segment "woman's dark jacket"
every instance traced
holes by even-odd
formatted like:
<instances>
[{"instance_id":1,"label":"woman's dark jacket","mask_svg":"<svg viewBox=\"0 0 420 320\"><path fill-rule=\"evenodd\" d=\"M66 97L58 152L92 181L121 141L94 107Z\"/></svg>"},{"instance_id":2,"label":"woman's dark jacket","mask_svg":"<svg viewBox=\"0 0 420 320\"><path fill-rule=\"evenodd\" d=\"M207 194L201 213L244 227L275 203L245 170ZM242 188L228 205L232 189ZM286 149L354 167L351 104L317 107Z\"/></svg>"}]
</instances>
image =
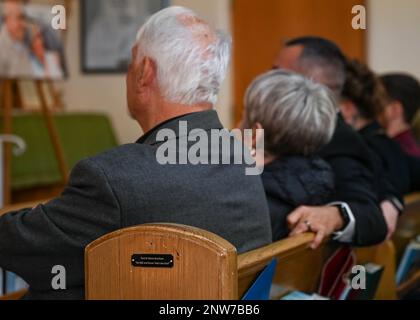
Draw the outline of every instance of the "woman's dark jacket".
<instances>
[{"instance_id":1,"label":"woman's dark jacket","mask_svg":"<svg viewBox=\"0 0 420 320\"><path fill-rule=\"evenodd\" d=\"M286 237L289 233L287 222L287 216L296 208L303 205L312 206L323 205L330 201L330 197L334 191L334 175L328 163L317 157L310 157L290 156L275 161L266 166L262 176L263 183L265 190L269 206L273 236L273 242Z\"/></svg>"}]
</instances>

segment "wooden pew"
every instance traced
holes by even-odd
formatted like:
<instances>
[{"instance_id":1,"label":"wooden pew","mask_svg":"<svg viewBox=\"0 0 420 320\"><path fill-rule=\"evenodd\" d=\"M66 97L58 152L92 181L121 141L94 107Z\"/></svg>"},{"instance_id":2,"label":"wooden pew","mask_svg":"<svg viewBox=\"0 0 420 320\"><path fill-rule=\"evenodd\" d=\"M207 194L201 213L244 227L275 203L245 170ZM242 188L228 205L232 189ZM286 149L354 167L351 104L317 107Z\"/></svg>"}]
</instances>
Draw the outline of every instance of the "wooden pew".
<instances>
[{"instance_id":1,"label":"wooden pew","mask_svg":"<svg viewBox=\"0 0 420 320\"><path fill-rule=\"evenodd\" d=\"M237 299L237 257L235 247L225 240L209 232L186 226L161 224L159 225L144 225L121 230L102 237L88 246L85 251L85 277L86 299L91 300L151 300L188 300L192 299L203 300ZM167 261L153 260L152 256L144 260L145 265L154 263L155 268L133 266L133 254L170 255ZM172 268L170 262L174 263Z\"/></svg>"},{"instance_id":2,"label":"wooden pew","mask_svg":"<svg viewBox=\"0 0 420 320\"><path fill-rule=\"evenodd\" d=\"M335 248L333 245L324 245L319 249L314 251L308 248L315 235L307 234L286 239L238 256L234 247L222 238L208 232L191 227L167 224L159 224L134 227L115 232L99 239L86 248L85 255L86 295L87 299L135 299L162 299L175 300L192 299L203 300L240 299L253 282L256 277L273 258L278 258L279 262L274 283L295 290L316 292L322 267ZM392 299L396 297L395 284L388 287L395 277L395 267L392 263L393 245L386 242L383 246L371 248L357 254L373 263L384 262L383 255L390 255L385 268L390 268L384 276L380 286L387 292L377 292L381 299ZM173 268L167 265L171 259L166 261L164 257L148 256L144 257L144 263L153 263L152 259L157 259L155 263L162 264L164 268L152 268L133 266L133 258L134 254L167 255L173 256Z\"/></svg>"},{"instance_id":3,"label":"wooden pew","mask_svg":"<svg viewBox=\"0 0 420 320\"><path fill-rule=\"evenodd\" d=\"M394 300L398 299L396 283L395 277L396 273L396 253L394 245L392 241L388 241L378 246L365 248L356 248L355 251L357 258L359 264L365 264L371 262L380 265L384 267L384 269L381 280L378 287L375 298L377 300Z\"/></svg>"},{"instance_id":4,"label":"wooden pew","mask_svg":"<svg viewBox=\"0 0 420 320\"><path fill-rule=\"evenodd\" d=\"M311 233L289 238L256 250L237 256L235 248L225 240L211 233L191 227L164 224L162 225L147 225L121 230L98 239L86 248L86 298L91 299L170 299L178 300L187 299L240 299L262 269L274 258L279 258L274 283L290 290L297 290L309 292L316 292L322 267L325 261L336 247L327 243L317 250L312 250L308 247L314 237ZM385 271L376 298L381 299L392 299L396 298L395 287L395 265L392 265L392 242L380 246L355 250L362 263L367 261L385 265ZM172 254L174 258L174 269L153 269L132 267L132 253ZM21 298L27 291L21 291L2 299L12 300Z\"/></svg>"},{"instance_id":5,"label":"wooden pew","mask_svg":"<svg viewBox=\"0 0 420 320\"><path fill-rule=\"evenodd\" d=\"M414 194L408 195L405 199L406 206L404 214L400 217L396 231L393 237L393 241L396 247L397 265L401 259L406 247L416 236L420 235L420 193L416 193Z\"/></svg>"},{"instance_id":6,"label":"wooden pew","mask_svg":"<svg viewBox=\"0 0 420 320\"><path fill-rule=\"evenodd\" d=\"M297 290L305 292L316 292L323 265L334 250L334 246L324 244L319 249L315 250L310 249L309 247L315 236L309 233L286 239L238 256L239 293L239 297L243 295L250 286L258 273L274 258L278 258L278 263L273 283L286 290L279 295L282 295L293 290Z\"/></svg>"},{"instance_id":7,"label":"wooden pew","mask_svg":"<svg viewBox=\"0 0 420 320\"><path fill-rule=\"evenodd\" d=\"M294 290L298 290L304 292L317 292L322 269L325 263L334 251L338 248L338 244L326 243L317 250L310 249L309 245L313 239L313 234L306 234L304 235L283 240L252 252L246 253L238 257L239 290L240 296L248 289L249 285L255 277L254 269L252 268L253 264L259 265L261 270L267 262L274 258L279 258L276 272L273 283L286 290L283 294ZM369 262L384 266L384 272L376 294L375 299L382 300L393 300L397 299L397 293L395 279L395 249L392 242L388 241L378 246L363 248L354 248L357 259L357 263L364 264Z\"/></svg>"},{"instance_id":8,"label":"wooden pew","mask_svg":"<svg viewBox=\"0 0 420 320\"><path fill-rule=\"evenodd\" d=\"M274 283L290 290L297 290L309 292L316 292L322 267L325 262L336 247L331 244L325 244L315 252L308 247L314 237L311 233L283 240L259 249L237 256L235 248L226 241L208 232L189 227L168 225L159 225L157 226L147 226L150 230L143 235L147 238L153 235L159 239L166 239L156 243L162 243L161 252L165 252L168 243L177 239L177 245L183 244L184 253L192 259L185 267L193 266L207 275L213 274L213 282L209 284L198 282L198 275L194 279L198 294L188 290L185 296L203 297L208 294L206 287L210 288L213 283L225 278L217 296L213 294L212 299L235 299L242 297L259 272L274 258L279 258L278 265L274 279ZM356 254L360 263L371 262L386 266L376 299L392 299L396 298L395 281L395 250L391 241L381 246L356 250ZM111 241L113 237L123 235L131 229L131 233L141 232L146 226L141 226L119 231L113 234L108 235L92 243L86 250L86 259L88 259L88 252L95 248L95 254L101 253L96 247L108 248L114 246L116 251L116 242ZM8 212L33 207L48 200L10 206L0 210L0 216ZM223 263L217 270L208 263L209 258L216 258ZM101 272L110 271L104 263L108 258L102 257L101 263L97 266ZM144 252L159 252L159 247L146 247ZM227 275L222 276L221 270L227 266L231 269ZM236 279L230 292L225 292L224 289L232 285L232 278ZM11 296L14 298L23 296L27 292L23 291ZM174 257L180 259L180 249L176 249ZM206 252L201 254L193 252L204 250L199 246L204 246ZM110 281L107 275L105 278L109 285L118 285ZM182 278L171 279L179 285ZM126 239L139 239L132 234ZM86 269L86 282L89 277L89 269ZM177 290L177 299L184 299ZM112 251L105 250L101 252L105 255ZM93 261L95 256L93 254L89 259ZM133 246L129 246L124 251L128 251ZM128 270L134 269L127 265ZM185 268L177 271L184 272ZM135 268L136 273L140 268ZM230 285L225 285L226 280ZM161 291L154 294L160 295ZM198 268L201 262L202 268ZM141 247L136 247L136 251ZM88 282L86 284L88 290Z\"/></svg>"},{"instance_id":9,"label":"wooden pew","mask_svg":"<svg viewBox=\"0 0 420 320\"><path fill-rule=\"evenodd\" d=\"M404 213L399 220L397 229L393 237L393 240L396 246L397 256L397 264L399 264L404 253L405 249L410 242L412 240L420 234L420 193L414 193L405 197L406 208ZM398 286L397 291L399 297L402 298L412 290L420 287L420 269Z\"/></svg>"}]
</instances>

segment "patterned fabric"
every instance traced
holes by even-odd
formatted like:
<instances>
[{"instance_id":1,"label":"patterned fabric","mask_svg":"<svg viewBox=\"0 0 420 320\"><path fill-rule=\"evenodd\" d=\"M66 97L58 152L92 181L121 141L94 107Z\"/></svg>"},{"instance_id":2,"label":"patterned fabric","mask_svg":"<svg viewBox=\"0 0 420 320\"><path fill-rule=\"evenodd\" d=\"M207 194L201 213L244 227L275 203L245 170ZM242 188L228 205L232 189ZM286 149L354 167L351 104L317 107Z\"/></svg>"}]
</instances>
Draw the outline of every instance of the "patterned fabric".
<instances>
[{"instance_id":1,"label":"patterned fabric","mask_svg":"<svg viewBox=\"0 0 420 320\"><path fill-rule=\"evenodd\" d=\"M292 156L283 158L272 163L267 166L262 176L264 186L269 205L273 232L273 240L275 241L288 236L289 231L286 223L287 215L300 205L309 205L313 206L326 204L331 200L330 197L334 191L334 175L331 168L325 161L318 157L308 158L296 156Z\"/></svg>"}]
</instances>

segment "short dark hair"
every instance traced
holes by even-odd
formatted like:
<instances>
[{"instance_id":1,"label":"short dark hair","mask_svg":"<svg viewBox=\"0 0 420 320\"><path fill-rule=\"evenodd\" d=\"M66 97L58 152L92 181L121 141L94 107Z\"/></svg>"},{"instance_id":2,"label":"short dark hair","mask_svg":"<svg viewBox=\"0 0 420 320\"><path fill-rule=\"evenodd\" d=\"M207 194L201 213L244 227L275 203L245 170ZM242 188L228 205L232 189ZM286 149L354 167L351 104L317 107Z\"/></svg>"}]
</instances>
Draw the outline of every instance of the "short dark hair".
<instances>
[{"instance_id":1,"label":"short dark hair","mask_svg":"<svg viewBox=\"0 0 420 320\"><path fill-rule=\"evenodd\" d=\"M353 102L359 113L364 119L371 120L375 120L383 111L389 99L383 86L379 78L374 72L370 70L368 66L356 60L348 60L346 64L346 82L343 89L342 98Z\"/></svg>"},{"instance_id":2,"label":"short dark hair","mask_svg":"<svg viewBox=\"0 0 420 320\"><path fill-rule=\"evenodd\" d=\"M382 82L390 98L395 101L399 101L402 105L404 109L405 118L408 123L412 122L420 108L420 85L417 79L410 75L406 74L398 73L388 74L381 77Z\"/></svg>"},{"instance_id":3,"label":"short dark hair","mask_svg":"<svg viewBox=\"0 0 420 320\"><path fill-rule=\"evenodd\" d=\"M340 95L345 82L345 63L346 59L340 48L333 42L324 38L313 36L306 36L293 39L285 43L286 47L299 46L303 47L302 53L299 59L302 69L310 73L312 68L317 67L321 67L324 72L324 76L327 81L326 85L330 87L336 94Z\"/></svg>"}]
</instances>

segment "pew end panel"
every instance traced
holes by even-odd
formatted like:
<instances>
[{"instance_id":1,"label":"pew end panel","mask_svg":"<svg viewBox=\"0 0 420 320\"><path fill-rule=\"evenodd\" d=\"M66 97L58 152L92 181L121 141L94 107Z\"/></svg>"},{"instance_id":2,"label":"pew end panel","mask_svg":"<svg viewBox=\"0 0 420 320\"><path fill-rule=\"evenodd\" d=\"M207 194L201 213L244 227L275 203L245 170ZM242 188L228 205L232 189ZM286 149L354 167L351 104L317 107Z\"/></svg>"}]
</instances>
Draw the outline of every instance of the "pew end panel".
<instances>
[{"instance_id":1,"label":"pew end panel","mask_svg":"<svg viewBox=\"0 0 420 320\"><path fill-rule=\"evenodd\" d=\"M416 193L410 195L405 198L406 207L404 212L399 219L397 229L393 237L393 241L395 245L396 249L396 255L397 263L399 263L403 255L406 248L410 241L417 237L420 233L420 193Z\"/></svg>"},{"instance_id":2,"label":"pew end panel","mask_svg":"<svg viewBox=\"0 0 420 320\"><path fill-rule=\"evenodd\" d=\"M409 243L418 236L420 235L420 193L413 193L405 197L406 208L398 223L397 229L393 237L396 248L397 264L399 264ZM399 298L403 298L413 290L419 287L420 283L420 270L416 270L411 276L398 286L397 290Z\"/></svg>"},{"instance_id":3,"label":"pew end panel","mask_svg":"<svg viewBox=\"0 0 420 320\"><path fill-rule=\"evenodd\" d=\"M398 299L397 294L397 289L395 277L396 273L396 252L395 247L392 241L387 241L382 244L377 246L364 248L356 248L355 251L357 258L359 264L374 263L383 266L384 270L375 296L375 300L394 300Z\"/></svg>"},{"instance_id":4,"label":"pew end panel","mask_svg":"<svg viewBox=\"0 0 420 320\"><path fill-rule=\"evenodd\" d=\"M124 229L102 237L88 246L85 251L85 275L86 299L91 300L198 300L228 300L237 298L237 259L236 248L225 240L211 233L191 227L171 224L145 225ZM169 268L143 267L133 266L132 259L135 254L158 255L169 255L173 257L173 267Z\"/></svg>"}]
</instances>

